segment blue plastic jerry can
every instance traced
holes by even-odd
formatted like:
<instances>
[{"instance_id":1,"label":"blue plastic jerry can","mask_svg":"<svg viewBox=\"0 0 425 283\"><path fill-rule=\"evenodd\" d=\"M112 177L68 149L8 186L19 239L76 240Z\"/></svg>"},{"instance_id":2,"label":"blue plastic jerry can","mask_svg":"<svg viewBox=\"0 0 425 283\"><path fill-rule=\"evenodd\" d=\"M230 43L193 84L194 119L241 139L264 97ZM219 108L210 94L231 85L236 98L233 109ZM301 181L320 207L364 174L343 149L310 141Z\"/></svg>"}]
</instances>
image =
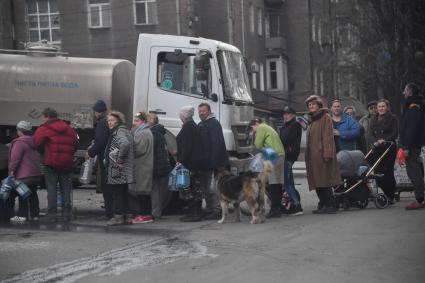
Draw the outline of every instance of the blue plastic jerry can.
<instances>
[{"instance_id":1,"label":"blue plastic jerry can","mask_svg":"<svg viewBox=\"0 0 425 283\"><path fill-rule=\"evenodd\" d=\"M268 147L264 148L263 148L262 152L264 159L270 161L274 164L277 160L279 158L278 154L271 148Z\"/></svg>"},{"instance_id":2,"label":"blue plastic jerry can","mask_svg":"<svg viewBox=\"0 0 425 283\"><path fill-rule=\"evenodd\" d=\"M180 167L180 168L176 170L176 188L179 189L184 189L190 187L190 173L188 169L183 166Z\"/></svg>"}]
</instances>

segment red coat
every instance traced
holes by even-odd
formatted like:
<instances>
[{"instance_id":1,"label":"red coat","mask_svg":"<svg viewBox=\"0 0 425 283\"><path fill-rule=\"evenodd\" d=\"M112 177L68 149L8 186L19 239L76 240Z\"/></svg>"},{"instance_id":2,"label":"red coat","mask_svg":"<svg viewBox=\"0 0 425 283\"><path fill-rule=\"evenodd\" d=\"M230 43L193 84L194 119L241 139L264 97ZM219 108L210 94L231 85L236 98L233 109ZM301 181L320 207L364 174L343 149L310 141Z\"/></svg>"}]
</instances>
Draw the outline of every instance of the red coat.
<instances>
[{"instance_id":1,"label":"red coat","mask_svg":"<svg viewBox=\"0 0 425 283\"><path fill-rule=\"evenodd\" d=\"M52 168L61 170L72 171L73 167L74 154L77 148L78 142L78 137L76 131L65 122L58 119L51 119L39 126L33 136L33 140L35 145L42 153L44 157L43 160L43 164Z\"/></svg>"}]
</instances>

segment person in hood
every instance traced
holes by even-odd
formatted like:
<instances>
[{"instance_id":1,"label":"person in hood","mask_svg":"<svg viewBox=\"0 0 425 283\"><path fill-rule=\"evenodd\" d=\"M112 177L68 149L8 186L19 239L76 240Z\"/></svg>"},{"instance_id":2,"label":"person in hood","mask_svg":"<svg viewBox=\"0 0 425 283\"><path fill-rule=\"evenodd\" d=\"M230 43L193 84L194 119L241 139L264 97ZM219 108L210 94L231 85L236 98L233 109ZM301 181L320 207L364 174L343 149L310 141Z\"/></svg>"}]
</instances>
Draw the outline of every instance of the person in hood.
<instances>
[{"instance_id":1,"label":"person in hood","mask_svg":"<svg viewBox=\"0 0 425 283\"><path fill-rule=\"evenodd\" d=\"M24 121L20 121L17 125L17 133L18 137L11 142L9 155L8 176L12 176L16 179L21 181L27 185L31 189L31 193L27 199L24 199L19 195L19 209L17 215L11 218L11 222L24 222L29 219L34 220L38 220L39 214L39 201L37 193L37 186L40 185L42 174L40 168L41 161L39 153L37 151L32 138L32 126L30 122ZM11 209L14 210L15 199L17 194L15 190L13 190L10 197L11 205Z\"/></svg>"},{"instance_id":2,"label":"person in hood","mask_svg":"<svg viewBox=\"0 0 425 283\"><path fill-rule=\"evenodd\" d=\"M172 169L170 163L167 147L166 141L164 136L166 132L163 125L159 124L159 120L156 114L151 113L147 115L147 121L153 136L153 182L151 194L152 212L152 216L156 219L160 218L166 201L166 197L168 192L167 184L168 180L168 176Z\"/></svg>"},{"instance_id":3,"label":"person in hood","mask_svg":"<svg viewBox=\"0 0 425 283\"><path fill-rule=\"evenodd\" d=\"M45 172L44 176L48 194L48 216L52 217L56 217L57 211L57 184L59 183L60 187L60 191L62 198L62 215L66 221L70 220L71 205L72 173L74 161L74 153L76 152L78 144L78 136L75 130L66 122L59 119L56 110L51 108L47 108L42 111L44 123L40 125L34 134L33 141L38 150L42 153L43 157L42 163L45 167Z\"/></svg>"},{"instance_id":4,"label":"person in hood","mask_svg":"<svg viewBox=\"0 0 425 283\"><path fill-rule=\"evenodd\" d=\"M404 207L408 210L424 209L424 190L425 186L422 172L420 155L422 146L425 142L425 124L424 126L425 118L425 106L424 97L419 94L419 87L413 83L408 83L405 87L403 94L405 101L403 107L403 111L400 123L400 146L404 151L406 158L406 166L407 174L411 181L414 187L416 201Z\"/></svg>"},{"instance_id":5,"label":"person in hood","mask_svg":"<svg viewBox=\"0 0 425 283\"><path fill-rule=\"evenodd\" d=\"M220 218L219 211L219 204L217 191L215 189L212 185L212 180L215 170L227 168L229 165L229 160L224 139L222 128L219 121L215 117L215 116L211 111L210 105L206 103L201 103L198 107L198 114L201 121L198 125L204 147L207 155L200 174L201 180L201 187L206 203L206 210L203 218L207 220L217 220Z\"/></svg>"}]
</instances>

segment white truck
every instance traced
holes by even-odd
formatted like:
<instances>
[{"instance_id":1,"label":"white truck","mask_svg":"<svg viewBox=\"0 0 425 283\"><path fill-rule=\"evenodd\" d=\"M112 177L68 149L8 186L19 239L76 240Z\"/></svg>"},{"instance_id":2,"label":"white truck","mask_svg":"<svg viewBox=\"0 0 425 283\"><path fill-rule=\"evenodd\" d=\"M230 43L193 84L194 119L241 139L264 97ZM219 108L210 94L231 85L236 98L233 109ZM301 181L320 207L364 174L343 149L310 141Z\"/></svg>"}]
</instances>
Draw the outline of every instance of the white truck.
<instances>
[{"instance_id":1,"label":"white truck","mask_svg":"<svg viewBox=\"0 0 425 283\"><path fill-rule=\"evenodd\" d=\"M237 48L228 44L208 39L154 34L141 34L139 37L136 66L125 60L65 57L46 52L31 52L24 55L0 54L0 138L13 134L16 124L21 120L28 120L37 126L42 122L41 111L48 106L55 108L61 118L69 120L79 133L81 140L79 155L81 157L91 140L93 134L94 118L91 107L96 100L103 99L107 104L109 109L116 109L125 113L130 123L133 113L140 111L155 112L168 131L166 138L170 149L175 149L175 138L181 127L179 116L180 108L187 105L197 106L203 102L209 103L213 112L222 125L226 144L230 157L232 171L237 172L247 171L253 147L247 140L247 124L253 116L253 104L243 56Z\"/></svg>"}]
</instances>

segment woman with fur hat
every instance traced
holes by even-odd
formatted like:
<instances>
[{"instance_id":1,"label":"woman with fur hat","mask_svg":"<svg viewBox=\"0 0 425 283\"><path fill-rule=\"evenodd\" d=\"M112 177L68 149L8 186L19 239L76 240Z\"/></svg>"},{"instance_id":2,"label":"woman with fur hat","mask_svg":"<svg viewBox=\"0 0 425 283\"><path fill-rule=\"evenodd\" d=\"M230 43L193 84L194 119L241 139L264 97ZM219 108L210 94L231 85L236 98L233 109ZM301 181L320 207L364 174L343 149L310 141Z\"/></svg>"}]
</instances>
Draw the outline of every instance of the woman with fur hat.
<instances>
[{"instance_id":1,"label":"woman with fur hat","mask_svg":"<svg viewBox=\"0 0 425 283\"><path fill-rule=\"evenodd\" d=\"M332 187L339 185L341 182L336 156L336 151L333 132L333 124L328 109L323 108L323 103L320 97L316 95L311 95L305 101L309 111L310 123L307 130L307 140L305 161L306 163L307 177L310 190L315 190L319 200L318 208L312 213L323 214L327 214L336 213L336 209Z\"/></svg>"}]
</instances>

